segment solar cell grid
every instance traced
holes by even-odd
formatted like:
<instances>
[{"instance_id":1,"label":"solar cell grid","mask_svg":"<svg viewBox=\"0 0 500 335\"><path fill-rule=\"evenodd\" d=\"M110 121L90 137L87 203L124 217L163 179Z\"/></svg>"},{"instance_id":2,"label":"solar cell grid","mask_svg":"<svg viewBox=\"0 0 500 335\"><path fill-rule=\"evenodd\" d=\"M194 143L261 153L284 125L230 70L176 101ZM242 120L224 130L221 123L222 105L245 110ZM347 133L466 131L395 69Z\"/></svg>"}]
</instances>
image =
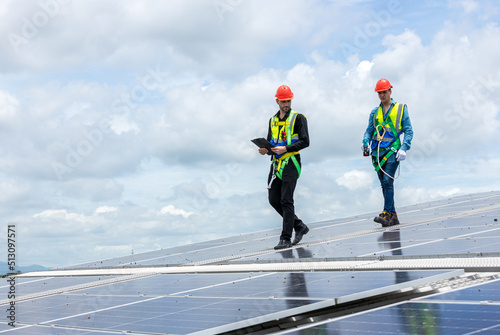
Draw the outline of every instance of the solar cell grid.
<instances>
[{"instance_id":1,"label":"solar cell grid","mask_svg":"<svg viewBox=\"0 0 500 335\"><path fill-rule=\"evenodd\" d=\"M212 327L235 327L237 322L245 324L273 315L289 315L293 309L305 310L321 303L335 303L335 298L383 290L404 283L405 287L411 288L417 279L426 279L436 274L447 276L451 270L414 270L410 271L357 271L230 273L149 275L142 277L113 276L18 278L20 295L48 292L55 289L102 282L111 279L123 280L18 302L18 321L33 324L29 327L15 330L0 321L0 332L27 334L102 334L104 330L183 334L200 331L210 334ZM500 203L500 191L441 200L402 208L400 216L402 223L399 227L384 229L372 221L374 213L308 224L312 229L299 246L279 252L272 249L279 236L279 228L189 245L83 264L75 267L92 268L176 264L192 264L198 262L232 264L247 262L302 262L332 258L348 258L392 256L403 258L417 256L432 257L465 254L500 253L500 223L494 220L500 216ZM304 330L291 331L296 334L319 333L371 333L390 334L434 332L440 334L461 334L487 328L489 334L500 330L500 280L463 289L363 312L321 323L304 326ZM76 327L62 330L58 327ZM488 300L498 303L483 303Z\"/></svg>"},{"instance_id":2,"label":"solar cell grid","mask_svg":"<svg viewBox=\"0 0 500 335\"><path fill-rule=\"evenodd\" d=\"M111 276L103 276L101 277L55 277L33 278L24 278L20 277L16 284L16 289L18 296L22 296L56 289L63 287L68 287L90 283L100 280L104 280L117 277Z\"/></svg>"},{"instance_id":3,"label":"solar cell grid","mask_svg":"<svg viewBox=\"0 0 500 335\"><path fill-rule=\"evenodd\" d=\"M300 330L287 332L294 335L305 334L393 334L439 334L460 335L480 333L489 334L500 334L500 306L469 305L451 304L405 303L394 306L348 317Z\"/></svg>"},{"instance_id":4,"label":"solar cell grid","mask_svg":"<svg viewBox=\"0 0 500 335\"><path fill-rule=\"evenodd\" d=\"M291 307L286 300L276 299L269 299L241 300L229 298L164 297L148 301L138 305L132 305L121 307L116 310L105 310L100 312L92 313L91 317L83 316L63 320L58 323L65 326L78 326L95 327L101 329L111 329L135 331L145 331L161 333L171 333L184 334L246 319L258 316L264 313L270 313L287 309Z\"/></svg>"}]
</instances>

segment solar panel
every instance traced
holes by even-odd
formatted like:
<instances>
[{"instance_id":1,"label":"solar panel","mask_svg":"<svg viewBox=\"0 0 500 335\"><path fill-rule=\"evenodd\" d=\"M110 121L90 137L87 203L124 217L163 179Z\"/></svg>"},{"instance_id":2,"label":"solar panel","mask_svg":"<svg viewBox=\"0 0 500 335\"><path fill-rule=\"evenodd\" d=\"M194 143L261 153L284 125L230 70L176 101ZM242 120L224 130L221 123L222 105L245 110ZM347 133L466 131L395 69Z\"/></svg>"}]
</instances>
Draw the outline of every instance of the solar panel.
<instances>
[{"instance_id":1,"label":"solar panel","mask_svg":"<svg viewBox=\"0 0 500 335\"><path fill-rule=\"evenodd\" d=\"M289 331L288 334L303 334L304 330L314 333L373 333L394 334L398 333L419 334L475 334L479 333L492 334L500 334L500 279L491 282L428 297L365 313L342 319L327 321L321 324L304 327L299 331Z\"/></svg>"},{"instance_id":2,"label":"solar panel","mask_svg":"<svg viewBox=\"0 0 500 335\"><path fill-rule=\"evenodd\" d=\"M464 333L485 329L492 334L500 330L500 225L497 219L500 215L500 192L488 192L408 206L399 210L401 225L394 227L382 228L372 220L376 213L372 213L308 224L312 229L300 245L279 252L272 248L281 233L279 228L270 230L88 263L66 268L22 274L17 279L16 328L0 321L0 333L25 334L104 334L117 333L144 334L291 333L400 333ZM10 301L4 299L0 303L6 307Z\"/></svg>"},{"instance_id":3,"label":"solar panel","mask_svg":"<svg viewBox=\"0 0 500 335\"><path fill-rule=\"evenodd\" d=\"M433 304L417 302L409 302L348 317L302 329L289 332L286 334L304 334L308 332L312 334L437 334L475 334L479 333L490 334L500 334L499 316L500 306L452 304Z\"/></svg>"}]
</instances>

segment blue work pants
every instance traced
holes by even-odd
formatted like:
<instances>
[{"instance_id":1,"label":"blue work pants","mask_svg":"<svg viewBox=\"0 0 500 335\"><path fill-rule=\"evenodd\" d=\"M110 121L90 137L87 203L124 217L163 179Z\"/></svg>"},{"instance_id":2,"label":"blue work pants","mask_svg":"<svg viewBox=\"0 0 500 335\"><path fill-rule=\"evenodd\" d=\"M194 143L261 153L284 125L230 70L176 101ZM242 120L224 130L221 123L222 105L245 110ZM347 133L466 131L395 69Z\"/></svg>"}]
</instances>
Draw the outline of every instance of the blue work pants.
<instances>
[{"instance_id":1,"label":"blue work pants","mask_svg":"<svg viewBox=\"0 0 500 335\"><path fill-rule=\"evenodd\" d=\"M399 163L396 159L396 154L392 154L388 159L381 169L377 172L379 180L381 185L382 191L384 198L384 211L391 213L396 213L395 205L394 200L394 177L399 164ZM381 170L384 169L385 173Z\"/></svg>"}]
</instances>

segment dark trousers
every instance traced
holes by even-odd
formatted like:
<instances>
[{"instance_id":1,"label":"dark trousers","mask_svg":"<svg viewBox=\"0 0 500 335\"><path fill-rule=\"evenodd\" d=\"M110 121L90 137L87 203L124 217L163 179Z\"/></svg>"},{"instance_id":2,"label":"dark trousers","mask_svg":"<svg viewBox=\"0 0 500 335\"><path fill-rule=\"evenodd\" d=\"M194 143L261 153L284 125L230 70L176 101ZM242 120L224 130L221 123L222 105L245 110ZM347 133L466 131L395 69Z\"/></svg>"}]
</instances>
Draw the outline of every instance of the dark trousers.
<instances>
[{"instance_id":1,"label":"dark trousers","mask_svg":"<svg viewBox=\"0 0 500 335\"><path fill-rule=\"evenodd\" d=\"M290 240L294 229L297 231L300 228L305 224L295 215L294 208L294 203L293 196L298 177L298 171L293 162L289 160L282 173L282 179L276 177L272 183L271 187L268 191L268 197L270 205L283 217L283 226L280 238ZM273 169L272 164L268 179L268 185L272 177Z\"/></svg>"},{"instance_id":2,"label":"dark trousers","mask_svg":"<svg viewBox=\"0 0 500 335\"><path fill-rule=\"evenodd\" d=\"M377 172L379 180L381 185L382 191L384 198L384 211L391 213L396 213L395 205L394 200L394 177L399 163L396 159L396 154L392 154L388 159L386 163L381 167L390 177L380 170Z\"/></svg>"}]
</instances>

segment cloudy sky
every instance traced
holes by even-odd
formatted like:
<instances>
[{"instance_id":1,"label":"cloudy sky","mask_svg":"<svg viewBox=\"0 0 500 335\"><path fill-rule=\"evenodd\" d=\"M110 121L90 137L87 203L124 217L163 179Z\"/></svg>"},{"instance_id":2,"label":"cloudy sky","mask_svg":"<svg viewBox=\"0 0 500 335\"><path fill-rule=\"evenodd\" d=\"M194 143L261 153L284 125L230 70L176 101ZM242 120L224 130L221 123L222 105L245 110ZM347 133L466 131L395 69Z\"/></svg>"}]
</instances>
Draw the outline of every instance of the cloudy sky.
<instances>
[{"instance_id":1,"label":"cloudy sky","mask_svg":"<svg viewBox=\"0 0 500 335\"><path fill-rule=\"evenodd\" d=\"M500 184L499 114L500 100L500 4L495 0L404 1L292 0L173 0L165 1L119 0L104 1L92 0L1 0L0 5L0 200L0 212L5 229L0 237L5 243L8 224L16 224L19 265L64 266L281 226L281 219L267 203L266 180L270 161L258 154L250 139L266 135L268 118L278 110L273 96L279 84L288 84L294 92L293 108L307 116L312 145L302 152L303 172L296 190L296 212L307 223L382 210L383 203L378 181L368 159L359 150L370 112L379 102L373 90L376 81L384 76L393 83L393 99L407 104L416 136L396 182L396 206L401 206L461 194L497 190Z\"/></svg>"}]
</instances>

